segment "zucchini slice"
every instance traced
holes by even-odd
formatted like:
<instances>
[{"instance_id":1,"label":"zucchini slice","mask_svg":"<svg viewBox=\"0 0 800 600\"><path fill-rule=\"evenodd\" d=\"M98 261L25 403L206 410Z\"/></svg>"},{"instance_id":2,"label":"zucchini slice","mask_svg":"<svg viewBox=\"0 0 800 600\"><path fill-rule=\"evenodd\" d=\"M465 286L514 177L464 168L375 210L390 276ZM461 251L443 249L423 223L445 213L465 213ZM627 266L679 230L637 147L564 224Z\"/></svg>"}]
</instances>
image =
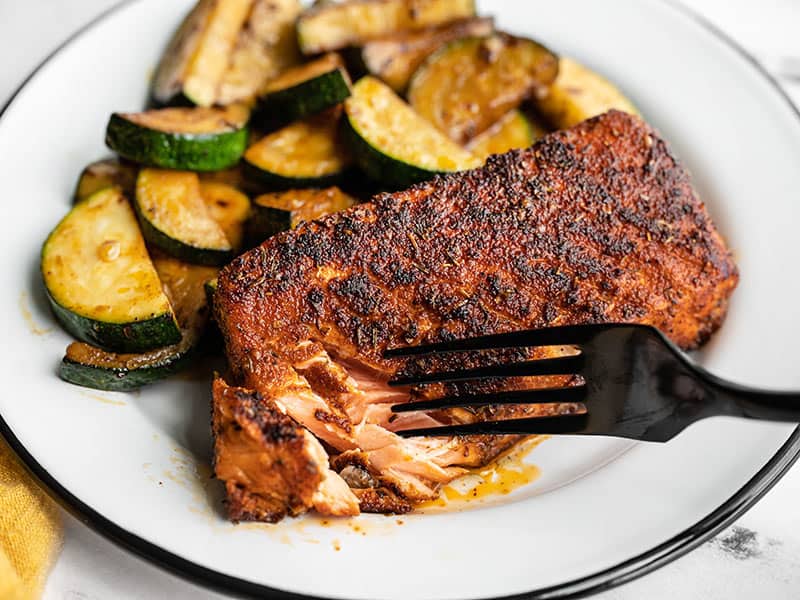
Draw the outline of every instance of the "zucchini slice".
<instances>
[{"instance_id":1,"label":"zucchini slice","mask_svg":"<svg viewBox=\"0 0 800 600\"><path fill-rule=\"evenodd\" d=\"M231 56L229 65L221 80L216 101L217 104L225 105L237 102L248 102L254 99L268 81L293 65L298 63L300 58L296 35L295 22L301 11L301 3L297 0L254 0L249 14L239 34Z\"/></svg>"},{"instance_id":2,"label":"zucchini slice","mask_svg":"<svg viewBox=\"0 0 800 600\"><path fill-rule=\"evenodd\" d=\"M205 172L198 173L200 183L211 182L223 183L238 189L243 189L244 185L244 179L240 165L235 166L221 171Z\"/></svg>"},{"instance_id":3,"label":"zucchini slice","mask_svg":"<svg viewBox=\"0 0 800 600\"><path fill-rule=\"evenodd\" d=\"M443 45L460 38L471 36L487 36L494 31L493 18L471 18L459 20L448 24L416 31L395 33L386 37L368 41L357 51L356 62L366 72L381 79L397 92L404 92L413 73L429 55Z\"/></svg>"},{"instance_id":4,"label":"zucchini slice","mask_svg":"<svg viewBox=\"0 0 800 600\"><path fill-rule=\"evenodd\" d=\"M334 186L323 189L303 189L263 194L254 199L250 217L247 223L248 239L252 245L256 245L279 232L295 228L300 222L314 220L326 215L346 209L357 203L355 199Z\"/></svg>"},{"instance_id":5,"label":"zucchini slice","mask_svg":"<svg viewBox=\"0 0 800 600\"><path fill-rule=\"evenodd\" d=\"M634 105L610 82L597 73L569 58L560 58L558 77L550 87L548 94L535 100L536 107L554 128L563 129L571 127L584 120L614 109L634 114L639 114Z\"/></svg>"},{"instance_id":6,"label":"zucchini slice","mask_svg":"<svg viewBox=\"0 0 800 600\"><path fill-rule=\"evenodd\" d=\"M153 81L152 96L157 105L189 103L207 107L215 103L219 87L230 61L231 55L243 25L250 11L252 0L199 0L174 35L163 55Z\"/></svg>"},{"instance_id":7,"label":"zucchini slice","mask_svg":"<svg viewBox=\"0 0 800 600\"><path fill-rule=\"evenodd\" d=\"M292 124L266 136L253 145L245 152L243 166L246 176L263 186L282 188L323 187L337 182L350 164L350 158L346 147L341 143L338 128L338 119L330 110L326 112Z\"/></svg>"},{"instance_id":8,"label":"zucchini slice","mask_svg":"<svg viewBox=\"0 0 800 600\"><path fill-rule=\"evenodd\" d=\"M135 206L143 234L147 242L174 257L190 263L209 265L223 265L233 257L232 246L221 227L211 216L201 192L197 173L142 168L137 179Z\"/></svg>"},{"instance_id":9,"label":"zucchini slice","mask_svg":"<svg viewBox=\"0 0 800 600\"><path fill-rule=\"evenodd\" d=\"M367 75L354 85L352 96L345 101L346 121L345 131L348 137L355 160L365 173L375 180L392 187L402 187L431 178L435 174L459 171L477 167L483 164L480 160L449 139L410 107L386 85L375 78Z\"/></svg>"},{"instance_id":10,"label":"zucchini slice","mask_svg":"<svg viewBox=\"0 0 800 600\"><path fill-rule=\"evenodd\" d=\"M489 36L466 38L452 42L430 56L414 74L409 84L408 99L413 108L454 141L463 144L487 129L509 111L518 107L525 98L533 94L546 92L548 86L555 80L558 73L558 58L537 42L500 33Z\"/></svg>"},{"instance_id":11,"label":"zucchini slice","mask_svg":"<svg viewBox=\"0 0 800 600\"><path fill-rule=\"evenodd\" d=\"M527 148L546 134L546 130L539 125L531 121L519 110L513 110L507 114L483 133L473 139L466 145L467 149L475 155L485 160L491 155L504 153L514 149Z\"/></svg>"},{"instance_id":12,"label":"zucchini slice","mask_svg":"<svg viewBox=\"0 0 800 600\"><path fill-rule=\"evenodd\" d=\"M241 249L244 224L248 217L250 210L250 201L246 194L223 182L200 182L200 193L205 203L209 215L220 227L234 250Z\"/></svg>"},{"instance_id":13,"label":"zucchini slice","mask_svg":"<svg viewBox=\"0 0 800 600\"><path fill-rule=\"evenodd\" d=\"M43 245L41 267L44 282L54 313L65 329L79 340L116 352L141 352L180 342L180 333L172 309L148 254L134 213L120 188L104 188L76 205L51 233Z\"/></svg>"},{"instance_id":14,"label":"zucchini slice","mask_svg":"<svg viewBox=\"0 0 800 600\"><path fill-rule=\"evenodd\" d=\"M195 342L199 339L209 316L205 285L207 281L216 278L219 271L218 267L190 264L160 253L154 253L153 263L156 270L174 309L177 321L184 332L192 335Z\"/></svg>"},{"instance_id":15,"label":"zucchini slice","mask_svg":"<svg viewBox=\"0 0 800 600\"><path fill-rule=\"evenodd\" d=\"M160 348L143 353L119 353L109 352L83 342L74 342L69 345L59 368L59 375L64 381L85 387L108 391L130 391L165 378L179 371L191 362L193 355L191 345L183 341L177 344Z\"/></svg>"},{"instance_id":16,"label":"zucchini slice","mask_svg":"<svg viewBox=\"0 0 800 600\"><path fill-rule=\"evenodd\" d=\"M73 198L76 203L89 197L99 190L109 187L117 186L121 188L124 194L132 196L134 191L137 171L136 165L114 158L94 162L84 168L79 178Z\"/></svg>"},{"instance_id":17,"label":"zucchini slice","mask_svg":"<svg viewBox=\"0 0 800 600\"><path fill-rule=\"evenodd\" d=\"M339 54L329 53L309 63L291 68L269 83L264 90L264 94L260 100L255 119L265 122L287 123L315 114L340 103L350 95L350 82Z\"/></svg>"},{"instance_id":18,"label":"zucchini slice","mask_svg":"<svg viewBox=\"0 0 800 600\"><path fill-rule=\"evenodd\" d=\"M414 30L476 15L473 0L347 0L343 2L322 4L305 11L297 21L297 33L301 51L306 55L353 46L361 45L364 41L404 30Z\"/></svg>"},{"instance_id":19,"label":"zucchini slice","mask_svg":"<svg viewBox=\"0 0 800 600\"><path fill-rule=\"evenodd\" d=\"M108 352L82 342L75 342L68 347L59 372L62 379L81 386L110 391L129 391L157 381L175 373L191 363L209 318L209 310L204 285L208 278L216 275L218 269L187 264L165 256L155 256L153 262L165 289L169 296L181 329L181 341L173 345L138 354L123 354Z\"/></svg>"},{"instance_id":20,"label":"zucchini slice","mask_svg":"<svg viewBox=\"0 0 800 600\"><path fill-rule=\"evenodd\" d=\"M144 165L165 168L204 171L222 170L236 164L246 148L248 133L246 125L250 112L241 105L233 105L225 109L195 108L168 108L136 113L114 113L109 120L106 131L106 144L122 156Z\"/></svg>"}]
</instances>

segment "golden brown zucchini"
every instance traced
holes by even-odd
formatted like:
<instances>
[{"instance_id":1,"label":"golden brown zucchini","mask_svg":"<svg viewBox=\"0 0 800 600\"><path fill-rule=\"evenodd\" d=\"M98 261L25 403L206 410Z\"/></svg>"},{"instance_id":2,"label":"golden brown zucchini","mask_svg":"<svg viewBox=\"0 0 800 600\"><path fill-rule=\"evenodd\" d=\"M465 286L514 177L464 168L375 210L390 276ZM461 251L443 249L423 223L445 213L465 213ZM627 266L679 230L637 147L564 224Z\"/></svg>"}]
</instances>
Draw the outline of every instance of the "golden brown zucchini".
<instances>
[{"instance_id":1,"label":"golden brown zucchini","mask_svg":"<svg viewBox=\"0 0 800 600\"><path fill-rule=\"evenodd\" d=\"M110 391L129 391L165 378L190 364L207 325L210 312L204 284L208 279L216 276L219 269L187 264L157 253L153 258L153 263L173 307L181 332L181 342L142 353L113 353L79 341L70 344L60 367L59 374L62 379L81 386Z\"/></svg>"},{"instance_id":2,"label":"golden brown zucchini","mask_svg":"<svg viewBox=\"0 0 800 600\"><path fill-rule=\"evenodd\" d=\"M535 100L536 107L554 128L563 129L571 127L584 120L611 110L616 109L638 115L637 109L613 84L603 77L572 59L563 57L559 61L559 74L554 83L550 86L548 94Z\"/></svg>"},{"instance_id":3,"label":"golden brown zucchini","mask_svg":"<svg viewBox=\"0 0 800 600\"><path fill-rule=\"evenodd\" d=\"M518 110L514 110L508 113L488 129L470 141L465 147L474 155L485 160L491 155L504 153L514 149L527 148L546 134L546 130L536 123L531 121L525 114Z\"/></svg>"},{"instance_id":4,"label":"golden brown zucchini","mask_svg":"<svg viewBox=\"0 0 800 600\"><path fill-rule=\"evenodd\" d=\"M278 232L294 228L301 222L317 219L325 215L343 210L354 205L356 200L336 187L320 189L303 189L263 194L254 199L251 214L247 223L248 239L251 245L256 245Z\"/></svg>"},{"instance_id":5,"label":"golden brown zucchini","mask_svg":"<svg viewBox=\"0 0 800 600\"><path fill-rule=\"evenodd\" d=\"M211 106L216 100L219 87L229 63L232 51L251 7L252 0L199 0L173 37L163 55L154 77L152 93L154 101L160 105L187 102L201 106Z\"/></svg>"},{"instance_id":6,"label":"golden brown zucchini","mask_svg":"<svg viewBox=\"0 0 800 600\"><path fill-rule=\"evenodd\" d=\"M201 193L197 174L192 172L154 169L142 169L137 179L136 195L134 204L144 237L151 245L176 258L189 263L217 266L224 264L233 257L232 246L221 227L209 213L206 202Z\"/></svg>"},{"instance_id":7,"label":"golden brown zucchini","mask_svg":"<svg viewBox=\"0 0 800 600\"><path fill-rule=\"evenodd\" d=\"M85 200L76 204L51 233L44 244L41 257L41 269L49 300L56 316L66 330L78 339L114 352L141 352L179 342L180 335L173 311L148 254L138 223L129 203L118 187L101 189Z\"/></svg>"},{"instance_id":8,"label":"golden brown zucchini","mask_svg":"<svg viewBox=\"0 0 800 600\"><path fill-rule=\"evenodd\" d=\"M153 263L155 268L174 309L176 318L182 329L193 329L197 336L201 333L208 316L205 287L206 282L216 277L219 271L218 267L190 264L156 251L153 255Z\"/></svg>"},{"instance_id":9,"label":"golden brown zucchini","mask_svg":"<svg viewBox=\"0 0 800 600\"><path fill-rule=\"evenodd\" d=\"M292 124L266 136L245 151L243 167L246 176L257 185L287 189L307 187L323 187L335 183L350 165L351 161L346 146L341 143L338 128L338 110L331 110Z\"/></svg>"},{"instance_id":10,"label":"golden brown zucchini","mask_svg":"<svg viewBox=\"0 0 800 600\"><path fill-rule=\"evenodd\" d=\"M119 186L127 196L132 197L134 191L137 172L137 166L132 163L115 158L97 161L86 166L80 175L74 195L74 201L78 202L89 197L97 191L108 187Z\"/></svg>"},{"instance_id":11,"label":"golden brown zucchini","mask_svg":"<svg viewBox=\"0 0 800 600\"><path fill-rule=\"evenodd\" d=\"M118 353L106 351L83 342L73 342L67 347L65 355L59 368L59 376L65 381L84 387L108 391L131 391L165 378L179 371L191 362L193 347L187 338L176 344L141 353Z\"/></svg>"},{"instance_id":12,"label":"golden brown zucchini","mask_svg":"<svg viewBox=\"0 0 800 600\"><path fill-rule=\"evenodd\" d=\"M344 131L355 160L359 167L374 180L385 186L398 188L431 178L437 174L464 170L481 166L481 161L446 136L418 114L385 84L371 76L365 76L355 84L351 97L345 101L346 118Z\"/></svg>"},{"instance_id":13,"label":"golden brown zucchini","mask_svg":"<svg viewBox=\"0 0 800 600\"><path fill-rule=\"evenodd\" d=\"M401 32L377 39L368 41L357 51L356 63L368 73L381 79L397 92L404 92L413 73L429 55L443 45L460 38L474 36L487 36L493 32L493 19L488 17L457 20L447 24L416 31Z\"/></svg>"},{"instance_id":14,"label":"golden brown zucchini","mask_svg":"<svg viewBox=\"0 0 800 600\"><path fill-rule=\"evenodd\" d=\"M264 85L277 75L298 62L300 58L295 27L295 22L301 11L301 6L299 0L254 0L249 14L239 34L230 59L229 65L221 80L216 102L223 105L241 101L250 101L260 94Z\"/></svg>"},{"instance_id":15,"label":"golden brown zucchini","mask_svg":"<svg viewBox=\"0 0 800 600\"><path fill-rule=\"evenodd\" d=\"M240 190L244 190L244 178L241 170L241 166L238 164L235 166L221 171L201 172L198 173L199 179L201 183L208 182L214 182L227 184Z\"/></svg>"},{"instance_id":16,"label":"golden brown zucchini","mask_svg":"<svg viewBox=\"0 0 800 600\"><path fill-rule=\"evenodd\" d=\"M221 228L234 250L240 249L242 244L243 228L250 211L250 201L248 197L236 188L225 183L210 181L206 182L200 181L200 193L205 203L209 215Z\"/></svg>"},{"instance_id":17,"label":"golden brown zucchini","mask_svg":"<svg viewBox=\"0 0 800 600\"><path fill-rule=\"evenodd\" d=\"M343 2L322 4L305 11L298 20L297 32L301 50L304 54L311 54L353 46L357 46L367 40L405 30L419 29L475 15L474 0L347 0Z\"/></svg>"},{"instance_id":18,"label":"golden brown zucchini","mask_svg":"<svg viewBox=\"0 0 800 600\"><path fill-rule=\"evenodd\" d=\"M500 33L481 38L466 38L452 42L430 56L414 74L409 85L408 98L413 108L454 141L463 144L487 129L509 111L518 107L525 98L543 91L555 80L558 72L558 58L537 42Z\"/></svg>"}]
</instances>

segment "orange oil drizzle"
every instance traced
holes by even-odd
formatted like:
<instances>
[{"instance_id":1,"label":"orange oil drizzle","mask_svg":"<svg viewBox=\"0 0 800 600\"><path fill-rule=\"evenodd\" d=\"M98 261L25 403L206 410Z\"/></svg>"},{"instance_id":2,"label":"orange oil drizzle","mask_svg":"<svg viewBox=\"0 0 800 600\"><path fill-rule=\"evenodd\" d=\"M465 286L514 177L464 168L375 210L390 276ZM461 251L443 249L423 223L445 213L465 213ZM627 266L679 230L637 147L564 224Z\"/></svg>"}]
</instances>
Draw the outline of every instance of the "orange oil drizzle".
<instances>
[{"instance_id":1,"label":"orange oil drizzle","mask_svg":"<svg viewBox=\"0 0 800 600\"><path fill-rule=\"evenodd\" d=\"M524 462L527 455L548 436L539 436L530 438L516 445L486 466L470 470L468 474L444 486L438 498L416 505L417 509L436 507L453 507L491 497L506 495L536 480L541 475L538 466ZM470 479L477 481L475 486L458 484L466 483Z\"/></svg>"}]
</instances>

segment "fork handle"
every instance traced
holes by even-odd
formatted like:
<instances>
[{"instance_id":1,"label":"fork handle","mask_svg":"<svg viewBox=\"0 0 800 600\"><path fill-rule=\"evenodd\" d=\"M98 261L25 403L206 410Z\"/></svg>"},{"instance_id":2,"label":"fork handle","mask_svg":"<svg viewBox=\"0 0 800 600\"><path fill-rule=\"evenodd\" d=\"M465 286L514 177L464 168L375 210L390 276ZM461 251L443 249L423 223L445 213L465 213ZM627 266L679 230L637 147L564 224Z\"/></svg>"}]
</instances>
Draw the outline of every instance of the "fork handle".
<instances>
[{"instance_id":1,"label":"fork handle","mask_svg":"<svg viewBox=\"0 0 800 600\"><path fill-rule=\"evenodd\" d=\"M768 391L742 386L725 381L705 371L704 377L711 385L718 401L728 408L723 414L730 414L755 419L800 423L800 393L796 392Z\"/></svg>"}]
</instances>

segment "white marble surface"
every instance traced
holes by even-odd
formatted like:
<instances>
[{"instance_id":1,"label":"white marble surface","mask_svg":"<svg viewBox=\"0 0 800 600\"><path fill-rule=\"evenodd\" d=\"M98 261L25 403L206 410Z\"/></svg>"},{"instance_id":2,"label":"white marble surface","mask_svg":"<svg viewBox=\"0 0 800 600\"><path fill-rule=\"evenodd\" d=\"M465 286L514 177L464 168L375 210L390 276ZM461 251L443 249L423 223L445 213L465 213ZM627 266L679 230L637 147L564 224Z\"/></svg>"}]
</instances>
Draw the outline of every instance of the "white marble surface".
<instances>
[{"instance_id":1,"label":"white marble surface","mask_svg":"<svg viewBox=\"0 0 800 600\"><path fill-rule=\"evenodd\" d=\"M596 596L605 600L732 600L758 598L773 600L793 600L800 597L800 469L799 464L755 507L734 526L692 553L656 572L625 586ZM123 551L65 514L66 531L64 547L47 584L44 597L48 600L119 600L160 598L187 599L223 597L178 579ZM691 6L753 53L773 72L796 103L800 104L800 0L692 0ZM0 0L0 104L9 96L27 74L61 41L100 12L114 4L114 0L27 0L23 3L7 0Z\"/></svg>"}]
</instances>

